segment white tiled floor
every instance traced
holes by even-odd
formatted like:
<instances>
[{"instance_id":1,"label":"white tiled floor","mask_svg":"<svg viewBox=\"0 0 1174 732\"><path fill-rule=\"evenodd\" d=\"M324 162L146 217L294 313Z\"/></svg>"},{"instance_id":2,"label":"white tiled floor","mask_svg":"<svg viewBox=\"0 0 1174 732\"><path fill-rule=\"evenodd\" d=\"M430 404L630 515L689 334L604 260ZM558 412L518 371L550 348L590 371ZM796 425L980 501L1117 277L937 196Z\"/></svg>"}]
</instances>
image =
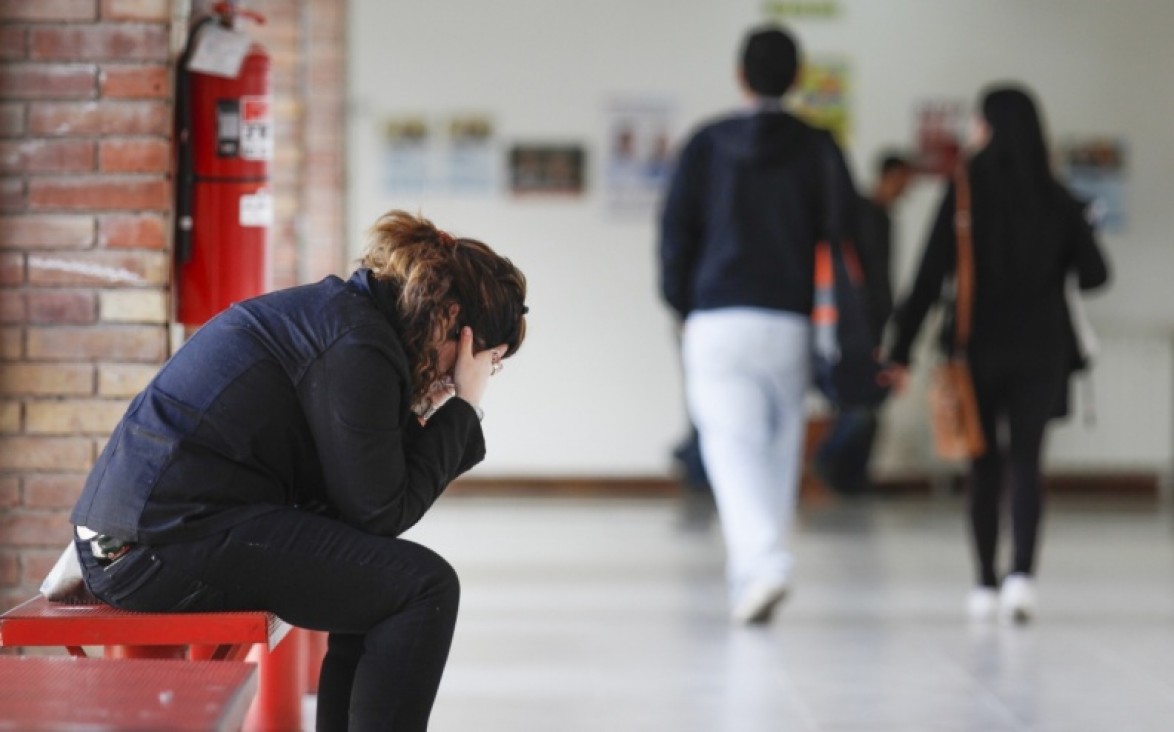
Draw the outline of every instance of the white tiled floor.
<instances>
[{"instance_id":1,"label":"white tiled floor","mask_svg":"<svg viewBox=\"0 0 1174 732\"><path fill-rule=\"evenodd\" d=\"M1046 526L1039 584L1041 615L1030 627L971 626L963 619L962 605L971 575L961 502L909 500L803 509L794 544L799 562L794 593L768 629L735 628L725 620L720 544L716 529L698 534L679 531L675 502L652 500L505 499L455 496L444 498L409 536L446 555L463 577L463 605L453 650L432 720L432 732L1003 732L1153 732L1174 730L1174 524L1169 511L1137 506L1053 501Z\"/></svg>"}]
</instances>

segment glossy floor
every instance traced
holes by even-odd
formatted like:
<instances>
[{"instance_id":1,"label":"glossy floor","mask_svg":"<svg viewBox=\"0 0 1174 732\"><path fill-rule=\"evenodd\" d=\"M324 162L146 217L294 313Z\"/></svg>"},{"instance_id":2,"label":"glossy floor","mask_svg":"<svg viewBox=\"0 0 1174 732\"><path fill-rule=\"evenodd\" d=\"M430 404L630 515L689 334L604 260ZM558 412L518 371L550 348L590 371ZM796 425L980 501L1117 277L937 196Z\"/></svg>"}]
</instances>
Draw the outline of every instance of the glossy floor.
<instances>
[{"instance_id":1,"label":"glossy floor","mask_svg":"<svg viewBox=\"0 0 1174 732\"><path fill-rule=\"evenodd\" d=\"M436 549L456 566L464 582L461 619L431 726L432 732L962 732L1153 732L1174 730L1174 527L1169 510L1126 504L1053 502L1045 530L1038 620L1027 626L967 623L963 613L970 564L961 504L953 499L804 507L793 540L799 563L793 592L769 628L731 627L723 595L718 531L682 531L676 502L669 500L451 497L443 499L409 536Z\"/></svg>"}]
</instances>

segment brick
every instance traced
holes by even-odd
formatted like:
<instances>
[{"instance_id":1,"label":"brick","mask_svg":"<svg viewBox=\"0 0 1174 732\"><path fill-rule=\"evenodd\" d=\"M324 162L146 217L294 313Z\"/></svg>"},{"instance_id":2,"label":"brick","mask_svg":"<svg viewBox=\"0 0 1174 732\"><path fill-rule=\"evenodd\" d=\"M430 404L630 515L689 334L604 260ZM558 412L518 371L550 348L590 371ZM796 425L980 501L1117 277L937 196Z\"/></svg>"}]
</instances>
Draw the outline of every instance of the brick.
<instances>
[{"instance_id":1,"label":"brick","mask_svg":"<svg viewBox=\"0 0 1174 732\"><path fill-rule=\"evenodd\" d=\"M43 470L64 471L71 470L84 471L90 469L92 462L92 443L87 437L14 436L0 438L0 469L9 470Z\"/></svg>"},{"instance_id":2,"label":"brick","mask_svg":"<svg viewBox=\"0 0 1174 732\"><path fill-rule=\"evenodd\" d=\"M29 183L28 202L30 208L36 210L69 210L76 211L110 209L151 210L167 210L170 205L171 191L168 182L160 177L101 176L50 177L30 179Z\"/></svg>"},{"instance_id":3,"label":"brick","mask_svg":"<svg viewBox=\"0 0 1174 732\"><path fill-rule=\"evenodd\" d=\"M40 22L57 21L91 21L97 19L97 5L95 0L0 0L0 20Z\"/></svg>"},{"instance_id":4,"label":"brick","mask_svg":"<svg viewBox=\"0 0 1174 732\"><path fill-rule=\"evenodd\" d=\"M103 322L148 323L167 323L169 319L169 302L166 291L158 290L145 290L124 289L120 290L107 290L99 293L99 319Z\"/></svg>"},{"instance_id":5,"label":"brick","mask_svg":"<svg viewBox=\"0 0 1174 732\"><path fill-rule=\"evenodd\" d=\"M93 25L61 25L33 27L29 30L29 58L43 60L166 60L168 53L169 36L167 25L158 24L101 23Z\"/></svg>"},{"instance_id":6,"label":"brick","mask_svg":"<svg viewBox=\"0 0 1174 732\"><path fill-rule=\"evenodd\" d=\"M16 363L0 364L0 394L11 396L88 396L93 393L94 379L94 367L89 364L45 363L18 362Z\"/></svg>"},{"instance_id":7,"label":"brick","mask_svg":"<svg viewBox=\"0 0 1174 732\"><path fill-rule=\"evenodd\" d=\"M0 97L8 101L16 99L77 98L93 98L96 93L97 66L87 64L49 64L13 63L0 66Z\"/></svg>"},{"instance_id":8,"label":"brick","mask_svg":"<svg viewBox=\"0 0 1174 732\"><path fill-rule=\"evenodd\" d=\"M165 253L152 251L116 250L112 251L97 250L65 253L30 254L27 261L29 283L36 285L94 285L103 286L126 285L165 285L170 278L171 264L170 258Z\"/></svg>"},{"instance_id":9,"label":"brick","mask_svg":"<svg viewBox=\"0 0 1174 732\"><path fill-rule=\"evenodd\" d=\"M27 323L40 325L65 324L75 325L91 324L97 321L96 296L93 292L70 289L30 292L26 295Z\"/></svg>"},{"instance_id":10,"label":"brick","mask_svg":"<svg viewBox=\"0 0 1174 732\"><path fill-rule=\"evenodd\" d=\"M87 172L95 169L95 145L93 141L72 139L66 140L52 140L30 139L18 141L0 141L0 173L11 173L15 174L30 173Z\"/></svg>"},{"instance_id":11,"label":"brick","mask_svg":"<svg viewBox=\"0 0 1174 732\"><path fill-rule=\"evenodd\" d=\"M16 285L23 284L25 275L24 254L0 254L0 285Z\"/></svg>"},{"instance_id":12,"label":"brick","mask_svg":"<svg viewBox=\"0 0 1174 732\"><path fill-rule=\"evenodd\" d=\"M19 583L21 575L21 566L20 555L18 552L9 550L0 552L0 586L11 586Z\"/></svg>"},{"instance_id":13,"label":"brick","mask_svg":"<svg viewBox=\"0 0 1174 732\"><path fill-rule=\"evenodd\" d=\"M0 541L9 546L24 547L58 547L59 553L69 539L72 528L66 511L54 511L50 512L21 510L8 513L0 518Z\"/></svg>"},{"instance_id":14,"label":"brick","mask_svg":"<svg viewBox=\"0 0 1174 732\"><path fill-rule=\"evenodd\" d=\"M67 532L65 536L58 538L58 544L51 549L25 549L20 552L21 562L20 580L24 583L39 586L52 569L58 559L66 548L70 546L70 536ZM72 509L72 505L60 508Z\"/></svg>"},{"instance_id":15,"label":"brick","mask_svg":"<svg viewBox=\"0 0 1174 732\"><path fill-rule=\"evenodd\" d=\"M23 59L27 56L26 28L15 26L0 26L0 60L16 60Z\"/></svg>"},{"instance_id":16,"label":"brick","mask_svg":"<svg viewBox=\"0 0 1174 732\"><path fill-rule=\"evenodd\" d=\"M13 137L23 135L25 128L25 115L26 105L22 103L4 102L0 104L0 137Z\"/></svg>"},{"instance_id":17,"label":"brick","mask_svg":"<svg viewBox=\"0 0 1174 732\"><path fill-rule=\"evenodd\" d=\"M0 433L7 434L15 434L21 432L23 410L21 402L12 400L0 401Z\"/></svg>"},{"instance_id":18,"label":"brick","mask_svg":"<svg viewBox=\"0 0 1174 732\"><path fill-rule=\"evenodd\" d=\"M96 238L94 217L86 215L49 215L36 215L0 216L0 248L8 248L25 250L34 249L54 249L59 248L80 249L92 247Z\"/></svg>"},{"instance_id":19,"label":"brick","mask_svg":"<svg viewBox=\"0 0 1174 732\"><path fill-rule=\"evenodd\" d=\"M167 356L167 329L159 326L127 325L90 327L29 327L26 335L28 358L39 360L114 360L122 362L161 363Z\"/></svg>"},{"instance_id":20,"label":"brick","mask_svg":"<svg viewBox=\"0 0 1174 732\"><path fill-rule=\"evenodd\" d=\"M159 371L159 365L155 364L146 365L140 364L103 364L99 366L98 379L98 395L108 397L119 397L128 398L136 395L143 390Z\"/></svg>"},{"instance_id":21,"label":"brick","mask_svg":"<svg viewBox=\"0 0 1174 732\"><path fill-rule=\"evenodd\" d=\"M154 214L118 214L98 216L98 244L103 247L112 248L136 248L163 249L167 240L167 220L165 216Z\"/></svg>"},{"instance_id":22,"label":"brick","mask_svg":"<svg viewBox=\"0 0 1174 732\"><path fill-rule=\"evenodd\" d=\"M100 96L107 98L166 98L171 94L171 77L168 67L161 65L128 65L124 66L106 65L99 70L98 81Z\"/></svg>"},{"instance_id":23,"label":"brick","mask_svg":"<svg viewBox=\"0 0 1174 732\"><path fill-rule=\"evenodd\" d=\"M18 475L5 475L0 477L0 507L5 508L10 508L19 505L21 501L20 480Z\"/></svg>"},{"instance_id":24,"label":"brick","mask_svg":"<svg viewBox=\"0 0 1174 732\"><path fill-rule=\"evenodd\" d=\"M168 140L155 139L109 139L100 141L99 154L99 169L108 172L143 173L168 173L171 166L171 148Z\"/></svg>"},{"instance_id":25,"label":"brick","mask_svg":"<svg viewBox=\"0 0 1174 732\"><path fill-rule=\"evenodd\" d=\"M110 434L127 409L127 402L119 400L61 400L30 401L25 404L25 433L30 435L39 434L69 435L80 434Z\"/></svg>"},{"instance_id":26,"label":"brick","mask_svg":"<svg viewBox=\"0 0 1174 732\"><path fill-rule=\"evenodd\" d=\"M30 133L39 136L132 135L152 135L169 136L171 131L171 106L163 101L94 101L90 102L35 102L30 105L27 125Z\"/></svg>"},{"instance_id":27,"label":"brick","mask_svg":"<svg viewBox=\"0 0 1174 732\"><path fill-rule=\"evenodd\" d=\"M0 178L0 211L12 211L24 208L26 199L24 180L19 178Z\"/></svg>"},{"instance_id":28,"label":"brick","mask_svg":"<svg viewBox=\"0 0 1174 732\"><path fill-rule=\"evenodd\" d=\"M164 22L170 20L170 0L101 0L101 15L104 20L132 20Z\"/></svg>"},{"instance_id":29,"label":"brick","mask_svg":"<svg viewBox=\"0 0 1174 732\"><path fill-rule=\"evenodd\" d=\"M0 360L10 361L22 358L24 354L24 332L22 327L0 327Z\"/></svg>"},{"instance_id":30,"label":"brick","mask_svg":"<svg viewBox=\"0 0 1174 732\"><path fill-rule=\"evenodd\" d=\"M80 494L86 478L86 473L66 473L54 474L34 473L23 477L23 504L31 508L71 508Z\"/></svg>"},{"instance_id":31,"label":"brick","mask_svg":"<svg viewBox=\"0 0 1174 732\"><path fill-rule=\"evenodd\" d=\"M27 311L23 292L8 290L0 290L0 323L24 323L27 317Z\"/></svg>"}]
</instances>

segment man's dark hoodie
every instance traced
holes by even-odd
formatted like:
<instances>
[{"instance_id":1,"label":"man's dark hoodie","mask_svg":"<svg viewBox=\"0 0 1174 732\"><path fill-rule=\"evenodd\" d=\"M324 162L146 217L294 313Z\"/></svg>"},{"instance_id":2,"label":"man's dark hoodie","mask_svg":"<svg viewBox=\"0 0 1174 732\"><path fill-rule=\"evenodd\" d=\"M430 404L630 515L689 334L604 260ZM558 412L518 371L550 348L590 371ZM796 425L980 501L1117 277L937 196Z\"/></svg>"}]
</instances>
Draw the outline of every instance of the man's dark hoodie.
<instances>
[{"instance_id":1,"label":"man's dark hoodie","mask_svg":"<svg viewBox=\"0 0 1174 732\"><path fill-rule=\"evenodd\" d=\"M662 295L682 319L692 311L734 307L752 307L809 315L813 303L813 247L835 225L843 235L854 237L856 194L842 154L828 133L805 124L775 105L751 114L726 117L702 126L683 147L663 206L660 247ZM831 196L839 196L835 205L828 207Z\"/></svg>"}]
</instances>

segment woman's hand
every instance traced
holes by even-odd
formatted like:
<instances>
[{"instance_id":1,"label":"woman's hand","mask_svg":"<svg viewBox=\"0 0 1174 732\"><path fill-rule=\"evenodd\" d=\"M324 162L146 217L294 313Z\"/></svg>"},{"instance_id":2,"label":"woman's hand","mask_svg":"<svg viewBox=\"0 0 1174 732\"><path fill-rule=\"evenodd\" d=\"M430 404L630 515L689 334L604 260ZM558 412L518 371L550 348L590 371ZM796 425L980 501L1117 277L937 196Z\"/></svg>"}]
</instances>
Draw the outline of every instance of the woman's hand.
<instances>
[{"instance_id":1,"label":"woman's hand","mask_svg":"<svg viewBox=\"0 0 1174 732\"><path fill-rule=\"evenodd\" d=\"M902 364L890 362L886 366L885 370L878 376L878 380L883 378L894 394L902 394L906 388L909 376L908 371L908 366Z\"/></svg>"},{"instance_id":2,"label":"woman's hand","mask_svg":"<svg viewBox=\"0 0 1174 732\"><path fill-rule=\"evenodd\" d=\"M507 350L507 346L500 345L485 349L475 355L473 351L474 335L470 327L466 326L461 330L456 361L452 376L457 396L463 399L475 407L479 405L487 385L488 378L501 369L501 355Z\"/></svg>"}]
</instances>

